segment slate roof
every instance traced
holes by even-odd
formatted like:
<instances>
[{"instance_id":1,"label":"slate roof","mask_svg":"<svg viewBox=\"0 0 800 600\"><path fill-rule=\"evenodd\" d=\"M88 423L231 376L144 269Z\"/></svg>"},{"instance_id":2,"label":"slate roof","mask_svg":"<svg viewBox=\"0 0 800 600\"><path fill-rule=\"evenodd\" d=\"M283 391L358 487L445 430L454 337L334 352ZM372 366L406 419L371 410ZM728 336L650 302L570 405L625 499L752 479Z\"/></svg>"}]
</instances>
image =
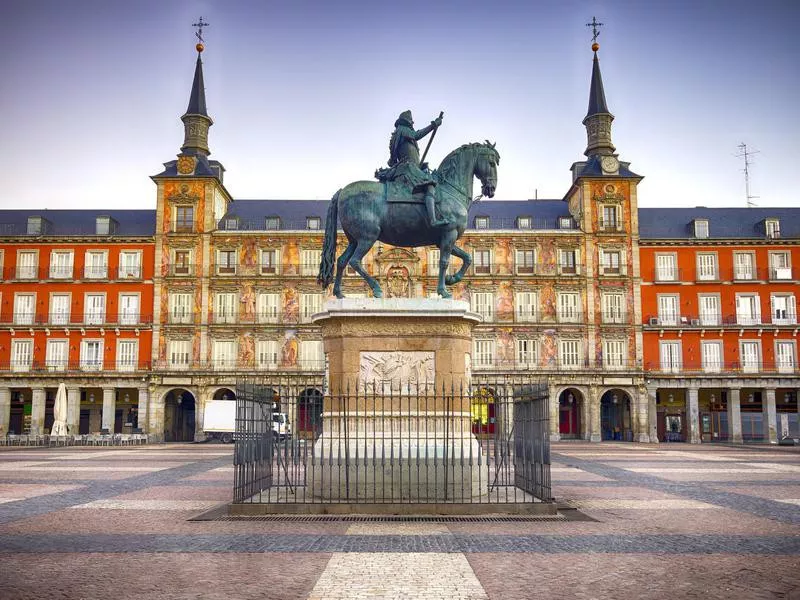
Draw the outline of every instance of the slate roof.
<instances>
[{"instance_id":1,"label":"slate roof","mask_svg":"<svg viewBox=\"0 0 800 600\"><path fill-rule=\"evenodd\" d=\"M584 166L577 172L577 177L612 177L603 172L600 164L601 156L597 155L592 155L584 161L575 164ZM633 172L629 169L630 163L620 161L618 174L612 176L616 178L622 177L625 178L632 178L643 179L643 177Z\"/></svg>"},{"instance_id":2,"label":"slate roof","mask_svg":"<svg viewBox=\"0 0 800 600\"><path fill-rule=\"evenodd\" d=\"M89 209L87 210L0 210L0 236L27 236L27 224L29 216L41 216L50 224L46 236L75 236L96 235L96 216L109 216L117 222L117 228L114 237L138 236L153 236L155 232L156 210L117 210Z\"/></svg>"},{"instance_id":3,"label":"slate roof","mask_svg":"<svg viewBox=\"0 0 800 600\"><path fill-rule=\"evenodd\" d=\"M780 219L780 238L800 238L800 208L712 208L697 207L693 208L639 208L639 230L641 239L694 239L693 220L698 219L707 219L709 223L709 239L745 239L752 238L763 239L766 235L765 220L771 218Z\"/></svg>"},{"instance_id":4,"label":"slate roof","mask_svg":"<svg viewBox=\"0 0 800 600\"><path fill-rule=\"evenodd\" d=\"M192 153L192 156L196 158L198 162L195 168L195 176L202 177L214 177L221 180L225 170L219 161L214 160L210 160L202 154ZM164 171L154 176L154 178L165 177L174 177L179 176L177 169L177 160L175 160L164 163Z\"/></svg>"},{"instance_id":5,"label":"slate roof","mask_svg":"<svg viewBox=\"0 0 800 600\"><path fill-rule=\"evenodd\" d=\"M197 114L207 116L206 102L204 84L201 56L199 52L198 53L195 72L188 106L185 114Z\"/></svg>"},{"instance_id":6,"label":"slate roof","mask_svg":"<svg viewBox=\"0 0 800 600\"><path fill-rule=\"evenodd\" d=\"M607 106L597 53L595 51L593 61L593 67L590 88L589 104L586 117L600 113L610 113Z\"/></svg>"}]
</instances>

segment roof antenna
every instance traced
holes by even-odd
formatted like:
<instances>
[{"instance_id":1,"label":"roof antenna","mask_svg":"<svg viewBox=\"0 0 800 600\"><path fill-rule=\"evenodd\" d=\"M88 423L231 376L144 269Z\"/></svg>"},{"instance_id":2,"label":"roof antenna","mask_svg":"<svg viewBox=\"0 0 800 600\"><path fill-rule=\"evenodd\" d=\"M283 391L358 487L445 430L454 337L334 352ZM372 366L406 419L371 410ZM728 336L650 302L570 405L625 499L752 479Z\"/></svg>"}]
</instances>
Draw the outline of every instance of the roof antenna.
<instances>
[{"instance_id":1,"label":"roof antenna","mask_svg":"<svg viewBox=\"0 0 800 600\"><path fill-rule=\"evenodd\" d=\"M743 142L737 146L741 152L735 156L744 159L744 165L743 172L745 177L746 193L746 204L747 208L752 208L756 206L753 200L760 197L751 195L750 188L749 168L752 163L750 159L751 155L761 152L756 150L748 150L747 145Z\"/></svg>"}]
</instances>

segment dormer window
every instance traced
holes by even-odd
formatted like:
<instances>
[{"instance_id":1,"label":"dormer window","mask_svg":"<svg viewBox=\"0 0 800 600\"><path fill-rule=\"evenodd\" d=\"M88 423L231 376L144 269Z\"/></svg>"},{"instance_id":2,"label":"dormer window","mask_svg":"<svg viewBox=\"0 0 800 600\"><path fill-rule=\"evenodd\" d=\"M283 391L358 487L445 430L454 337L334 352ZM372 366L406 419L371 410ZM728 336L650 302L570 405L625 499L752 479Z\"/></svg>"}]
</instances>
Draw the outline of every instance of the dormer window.
<instances>
[{"instance_id":1,"label":"dormer window","mask_svg":"<svg viewBox=\"0 0 800 600\"><path fill-rule=\"evenodd\" d=\"M113 235L116 231L116 222L111 217L107 216L97 216L96 219L96 235Z\"/></svg>"},{"instance_id":2,"label":"dormer window","mask_svg":"<svg viewBox=\"0 0 800 600\"><path fill-rule=\"evenodd\" d=\"M281 224L280 217L276 216L266 216L265 229L268 230L280 230Z\"/></svg>"},{"instance_id":3,"label":"dormer window","mask_svg":"<svg viewBox=\"0 0 800 600\"><path fill-rule=\"evenodd\" d=\"M320 217L306 217L306 229L311 230L319 230L321 227L321 221Z\"/></svg>"},{"instance_id":4,"label":"dormer window","mask_svg":"<svg viewBox=\"0 0 800 600\"><path fill-rule=\"evenodd\" d=\"M474 221L475 225L475 229L489 229L489 216L476 216Z\"/></svg>"},{"instance_id":5,"label":"dormer window","mask_svg":"<svg viewBox=\"0 0 800 600\"><path fill-rule=\"evenodd\" d=\"M563 216L558 218L558 225L559 229L572 229L573 225L572 218L567 216Z\"/></svg>"},{"instance_id":6,"label":"dormer window","mask_svg":"<svg viewBox=\"0 0 800 600\"><path fill-rule=\"evenodd\" d=\"M39 216L29 216L27 222L27 235L43 235L45 232L46 220Z\"/></svg>"},{"instance_id":7,"label":"dormer window","mask_svg":"<svg viewBox=\"0 0 800 600\"><path fill-rule=\"evenodd\" d=\"M772 239L776 239L780 237L780 223L778 219L767 219L765 222L766 234L767 238Z\"/></svg>"},{"instance_id":8,"label":"dormer window","mask_svg":"<svg viewBox=\"0 0 800 600\"><path fill-rule=\"evenodd\" d=\"M228 230L237 230L239 227L239 219L235 215L230 217L225 217L223 225L223 229Z\"/></svg>"},{"instance_id":9,"label":"dormer window","mask_svg":"<svg viewBox=\"0 0 800 600\"><path fill-rule=\"evenodd\" d=\"M708 220L704 219L694 219L694 236L699 239L705 239L709 237L709 225Z\"/></svg>"},{"instance_id":10,"label":"dormer window","mask_svg":"<svg viewBox=\"0 0 800 600\"><path fill-rule=\"evenodd\" d=\"M529 216L521 216L517 218L517 229L532 229L532 218Z\"/></svg>"}]
</instances>

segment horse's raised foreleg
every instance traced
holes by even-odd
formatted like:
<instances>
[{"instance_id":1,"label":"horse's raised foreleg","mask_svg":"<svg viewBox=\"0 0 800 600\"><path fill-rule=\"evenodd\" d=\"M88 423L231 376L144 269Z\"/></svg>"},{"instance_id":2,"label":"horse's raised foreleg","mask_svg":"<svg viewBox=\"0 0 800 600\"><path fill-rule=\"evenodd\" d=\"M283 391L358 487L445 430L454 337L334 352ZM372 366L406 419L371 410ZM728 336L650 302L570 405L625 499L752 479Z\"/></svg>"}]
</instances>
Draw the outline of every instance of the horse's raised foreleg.
<instances>
[{"instance_id":1,"label":"horse's raised foreleg","mask_svg":"<svg viewBox=\"0 0 800 600\"><path fill-rule=\"evenodd\" d=\"M349 243L346 249L338 258L334 285L333 290L335 297L339 298L343 298L344 296L341 290L342 276L343 278L344 271L355 250L357 245L355 241L348 238Z\"/></svg>"},{"instance_id":2,"label":"horse's raised foreleg","mask_svg":"<svg viewBox=\"0 0 800 600\"><path fill-rule=\"evenodd\" d=\"M358 241L352 257L349 262L350 266L367 282L371 289L375 298L382 298L382 290L377 280L370 276L362 266L361 260L367 253L373 245L376 240L366 240L362 239Z\"/></svg>"},{"instance_id":3,"label":"horse's raised foreleg","mask_svg":"<svg viewBox=\"0 0 800 600\"><path fill-rule=\"evenodd\" d=\"M453 275L447 275L444 282L448 285L453 285L461 281L472 261L470 254L459 247L453 244L452 250L452 254L462 260L462 264L459 270Z\"/></svg>"},{"instance_id":4,"label":"horse's raised foreleg","mask_svg":"<svg viewBox=\"0 0 800 600\"><path fill-rule=\"evenodd\" d=\"M446 274L449 264L451 254L455 249L454 245L457 238L457 231L455 229L443 232L439 245L440 252L439 265L439 270L437 292L442 298L451 298L452 296L447 290L445 285L446 281Z\"/></svg>"}]
</instances>

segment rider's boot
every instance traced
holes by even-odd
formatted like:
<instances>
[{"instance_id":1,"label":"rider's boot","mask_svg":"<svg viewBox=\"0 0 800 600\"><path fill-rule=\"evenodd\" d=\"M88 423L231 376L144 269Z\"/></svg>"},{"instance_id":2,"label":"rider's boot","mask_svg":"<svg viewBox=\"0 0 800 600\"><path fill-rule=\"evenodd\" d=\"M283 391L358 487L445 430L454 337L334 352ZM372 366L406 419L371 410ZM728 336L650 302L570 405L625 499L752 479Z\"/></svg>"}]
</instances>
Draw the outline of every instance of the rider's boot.
<instances>
[{"instance_id":1,"label":"rider's boot","mask_svg":"<svg viewBox=\"0 0 800 600\"><path fill-rule=\"evenodd\" d=\"M443 219L436 219L435 210L435 193L433 187L429 187L426 192L425 197L425 203L428 214L430 225L432 227L440 227L446 225L447 221Z\"/></svg>"}]
</instances>

